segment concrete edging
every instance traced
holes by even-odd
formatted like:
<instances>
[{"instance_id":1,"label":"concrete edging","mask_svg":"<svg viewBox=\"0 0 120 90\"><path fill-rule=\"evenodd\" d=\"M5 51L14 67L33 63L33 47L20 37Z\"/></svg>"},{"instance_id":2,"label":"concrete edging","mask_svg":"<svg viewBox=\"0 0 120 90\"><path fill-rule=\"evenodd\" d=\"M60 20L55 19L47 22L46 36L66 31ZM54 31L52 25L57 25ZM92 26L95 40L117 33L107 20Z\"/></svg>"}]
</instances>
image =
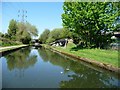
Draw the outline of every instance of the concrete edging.
<instances>
[{"instance_id":1,"label":"concrete edging","mask_svg":"<svg viewBox=\"0 0 120 90\"><path fill-rule=\"evenodd\" d=\"M15 47L11 47L6 49L1 49L0 54L1 57L2 55L2 54L7 52L12 51L25 47L29 46L27 45L19 45Z\"/></svg>"}]
</instances>

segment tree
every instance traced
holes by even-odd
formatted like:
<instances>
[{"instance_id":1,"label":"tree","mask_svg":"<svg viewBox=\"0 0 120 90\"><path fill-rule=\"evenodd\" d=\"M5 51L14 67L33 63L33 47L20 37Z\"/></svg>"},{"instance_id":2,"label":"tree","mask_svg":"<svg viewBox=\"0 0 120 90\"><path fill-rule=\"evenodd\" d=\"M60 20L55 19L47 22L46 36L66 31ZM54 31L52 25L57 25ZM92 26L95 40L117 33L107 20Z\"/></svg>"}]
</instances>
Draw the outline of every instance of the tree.
<instances>
[{"instance_id":1,"label":"tree","mask_svg":"<svg viewBox=\"0 0 120 90\"><path fill-rule=\"evenodd\" d=\"M43 32L40 37L41 40L44 41L46 40L46 43L51 43L52 42L60 39L71 38L73 37L73 33L66 28L57 28L53 29L50 33L49 31L49 36L48 34L46 35L45 35L46 31ZM45 36L48 36L46 37L48 38L44 40Z\"/></svg>"},{"instance_id":2,"label":"tree","mask_svg":"<svg viewBox=\"0 0 120 90\"><path fill-rule=\"evenodd\" d=\"M9 28L8 26L9 30L8 28L8 34L10 37L10 39L15 39L16 38L16 34L18 29L16 20L12 19L9 24Z\"/></svg>"},{"instance_id":3,"label":"tree","mask_svg":"<svg viewBox=\"0 0 120 90\"><path fill-rule=\"evenodd\" d=\"M29 23L25 23L19 22L18 24L18 28L17 37L16 37L18 41L20 41L25 44L27 44L31 41L32 37L33 36L37 36L38 30L37 32L37 28L33 25L32 25Z\"/></svg>"},{"instance_id":4,"label":"tree","mask_svg":"<svg viewBox=\"0 0 120 90\"><path fill-rule=\"evenodd\" d=\"M64 12L62 15L63 26L76 33L80 35L78 36L82 38L80 39L85 42L86 47L91 47L93 46L103 48L105 47L103 45L109 44L107 43L110 42L110 39L112 35L110 32L113 31L115 19L118 15L117 10L118 12L118 8L113 4L115 3L109 2L64 2L63 8ZM109 31L109 35L108 33ZM106 38L107 36L107 40Z\"/></svg>"},{"instance_id":5,"label":"tree","mask_svg":"<svg viewBox=\"0 0 120 90\"><path fill-rule=\"evenodd\" d=\"M47 38L48 39L50 31L49 29L45 29L43 33L40 35L39 39L42 43L46 43Z\"/></svg>"},{"instance_id":6,"label":"tree","mask_svg":"<svg viewBox=\"0 0 120 90\"><path fill-rule=\"evenodd\" d=\"M4 38L9 39L11 36L7 33L5 33L4 36Z\"/></svg>"},{"instance_id":7,"label":"tree","mask_svg":"<svg viewBox=\"0 0 120 90\"><path fill-rule=\"evenodd\" d=\"M72 33L68 30L65 28L55 28L57 29L53 29L50 33L48 39L45 41L48 43L50 43L56 40L67 38L70 38L72 35Z\"/></svg>"},{"instance_id":8,"label":"tree","mask_svg":"<svg viewBox=\"0 0 120 90\"><path fill-rule=\"evenodd\" d=\"M4 35L1 31L0 33L0 37L4 37Z\"/></svg>"},{"instance_id":9,"label":"tree","mask_svg":"<svg viewBox=\"0 0 120 90\"><path fill-rule=\"evenodd\" d=\"M117 24L114 30L120 32L120 24Z\"/></svg>"},{"instance_id":10,"label":"tree","mask_svg":"<svg viewBox=\"0 0 120 90\"><path fill-rule=\"evenodd\" d=\"M60 38L72 38L73 33L66 28L61 28Z\"/></svg>"},{"instance_id":11,"label":"tree","mask_svg":"<svg viewBox=\"0 0 120 90\"><path fill-rule=\"evenodd\" d=\"M38 32L37 28L33 25L31 25L31 24L27 22L26 24L25 22L26 30L32 37L34 36L38 36Z\"/></svg>"},{"instance_id":12,"label":"tree","mask_svg":"<svg viewBox=\"0 0 120 90\"><path fill-rule=\"evenodd\" d=\"M49 37L46 42L49 43L50 43L56 40L60 39L61 28L58 28L54 29L50 32Z\"/></svg>"}]
</instances>

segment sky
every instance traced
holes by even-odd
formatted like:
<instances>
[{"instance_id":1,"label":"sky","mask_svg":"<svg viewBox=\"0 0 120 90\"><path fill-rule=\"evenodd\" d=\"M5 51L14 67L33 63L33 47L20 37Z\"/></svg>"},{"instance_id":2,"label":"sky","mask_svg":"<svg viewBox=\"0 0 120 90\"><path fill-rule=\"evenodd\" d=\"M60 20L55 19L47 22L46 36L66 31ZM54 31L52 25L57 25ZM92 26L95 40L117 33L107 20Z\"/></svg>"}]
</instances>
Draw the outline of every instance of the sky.
<instances>
[{"instance_id":1,"label":"sky","mask_svg":"<svg viewBox=\"0 0 120 90\"><path fill-rule=\"evenodd\" d=\"M63 12L63 7L62 9L63 3L64 2L2 2L2 26L1 25L0 27L2 27L2 31L4 33L6 33L7 32L9 23L11 19L19 20L20 22L21 18L17 16L19 15L22 16L22 10L27 10L26 16L27 14L27 19L24 20L27 20L27 22L31 23L31 24L36 26L38 30L38 35L39 35L46 29L54 30L52 29L57 28L62 28L62 22L61 15ZM20 13L18 13L18 10L20 10ZM0 14L1 16L1 12Z\"/></svg>"}]
</instances>

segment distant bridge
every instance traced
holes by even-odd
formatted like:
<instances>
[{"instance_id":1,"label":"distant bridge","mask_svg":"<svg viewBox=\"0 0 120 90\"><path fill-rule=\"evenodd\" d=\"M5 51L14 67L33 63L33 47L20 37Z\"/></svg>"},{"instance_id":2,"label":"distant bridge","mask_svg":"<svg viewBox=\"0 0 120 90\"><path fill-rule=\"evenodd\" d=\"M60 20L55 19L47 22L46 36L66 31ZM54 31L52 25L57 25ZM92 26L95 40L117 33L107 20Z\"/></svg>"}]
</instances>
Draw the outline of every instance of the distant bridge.
<instances>
[{"instance_id":1,"label":"distant bridge","mask_svg":"<svg viewBox=\"0 0 120 90\"><path fill-rule=\"evenodd\" d=\"M31 41L33 46L40 47L42 46L40 45L41 43L38 39L34 39Z\"/></svg>"}]
</instances>

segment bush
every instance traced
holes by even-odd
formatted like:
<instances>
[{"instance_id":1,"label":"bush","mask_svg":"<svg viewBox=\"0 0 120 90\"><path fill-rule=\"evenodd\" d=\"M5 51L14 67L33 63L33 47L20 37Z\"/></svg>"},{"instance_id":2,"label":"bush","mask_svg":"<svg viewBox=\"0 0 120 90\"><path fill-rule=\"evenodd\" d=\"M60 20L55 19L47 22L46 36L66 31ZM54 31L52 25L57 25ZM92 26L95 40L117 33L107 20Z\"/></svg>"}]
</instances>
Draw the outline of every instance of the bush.
<instances>
[{"instance_id":1,"label":"bush","mask_svg":"<svg viewBox=\"0 0 120 90\"><path fill-rule=\"evenodd\" d=\"M18 45L23 44L21 42L9 40L10 39L0 38L0 46L9 46L14 45Z\"/></svg>"}]
</instances>

